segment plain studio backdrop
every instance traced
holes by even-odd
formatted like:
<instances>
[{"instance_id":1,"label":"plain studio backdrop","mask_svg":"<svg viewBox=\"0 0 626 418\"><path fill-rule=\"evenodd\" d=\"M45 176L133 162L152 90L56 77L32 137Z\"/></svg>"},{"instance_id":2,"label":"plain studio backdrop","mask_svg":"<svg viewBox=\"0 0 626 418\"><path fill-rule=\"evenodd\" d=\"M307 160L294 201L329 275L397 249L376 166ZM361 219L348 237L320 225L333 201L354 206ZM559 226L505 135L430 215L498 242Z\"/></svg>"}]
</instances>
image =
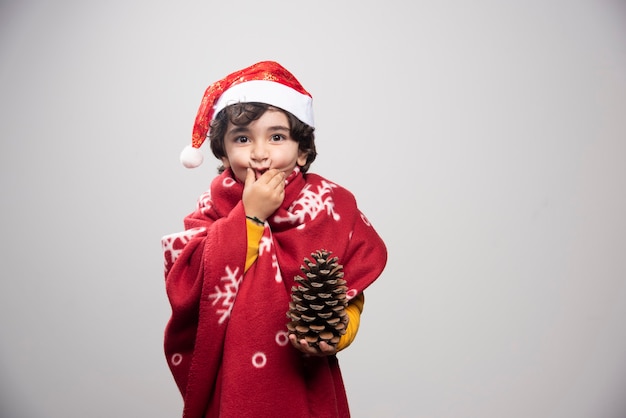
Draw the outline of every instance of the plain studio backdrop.
<instances>
[{"instance_id":1,"label":"plain studio backdrop","mask_svg":"<svg viewBox=\"0 0 626 418\"><path fill-rule=\"evenodd\" d=\"M178 153L190 140L192 124L205 87L227 74L261 60L277 60L293 72L314 96L319 157L311 169L354 191L362 209L388 244L389 264L381 278L369 289L359 337L340 357L354 417L495 418L623 418L626 414L626 11L623 2L595 0L488 1L160 1L137 0L87 1L0 1L1 268L0 299L0 415L7 418L180 417L182 403L162 352L162 334L171 310L165 295L160 236L181 230L183 220L216 173L217 161L205 149L205 165L190 171L178 164Z\"/></svg>"}]
</instances>

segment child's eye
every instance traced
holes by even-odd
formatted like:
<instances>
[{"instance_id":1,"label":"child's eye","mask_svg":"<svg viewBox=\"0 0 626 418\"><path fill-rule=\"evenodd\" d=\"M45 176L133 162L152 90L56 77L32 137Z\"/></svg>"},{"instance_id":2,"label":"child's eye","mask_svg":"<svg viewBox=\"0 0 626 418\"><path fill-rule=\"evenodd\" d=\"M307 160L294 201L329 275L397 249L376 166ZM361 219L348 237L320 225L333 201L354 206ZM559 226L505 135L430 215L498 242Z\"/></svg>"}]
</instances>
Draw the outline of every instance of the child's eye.
<instances>
[{"instance_id":1,"label":"child's eye","mask_svg":"<svg viewBox=\"0 0 626 418\"><path fill-rule=\"evenodd\" d=\"M280 134L275 134L273 135L272 135L270 140L273 142L277 142L281 141L285 139L285 136Z\"/></svg>"},{"instance_id":2,"label":"child's eye","mask_svg":"<svg viewBox=\"0 0 626 418\"><path fill-rule=\"evenodd\" d=\"M242 136L238 136L240 137L236 137L234 141L236 143L245 143L249 142L249 141L248 137Z\"/></svg>"}]
</instances>

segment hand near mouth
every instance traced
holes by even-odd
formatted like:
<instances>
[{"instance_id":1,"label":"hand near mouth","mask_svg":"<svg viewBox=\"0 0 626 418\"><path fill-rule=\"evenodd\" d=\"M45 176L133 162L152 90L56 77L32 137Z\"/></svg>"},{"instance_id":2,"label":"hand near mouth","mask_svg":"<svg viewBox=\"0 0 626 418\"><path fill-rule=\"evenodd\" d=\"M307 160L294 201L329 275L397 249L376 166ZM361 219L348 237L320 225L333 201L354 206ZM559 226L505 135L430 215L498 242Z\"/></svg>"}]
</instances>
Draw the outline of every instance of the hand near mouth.
<instances>
[{"instance_id":1,"label":"hand near mouth","mask_svg":"<svg viewBox=\"0 0 626 418\"><path fill-rule=\"evenodd\" d=\"M261 174L253 169L248 167L243 191L242 200L245 212L247 216L254 217L264 221L277 210L284 200L285 174L277 169L269 169Z\"/></svg>"}]
</instances>

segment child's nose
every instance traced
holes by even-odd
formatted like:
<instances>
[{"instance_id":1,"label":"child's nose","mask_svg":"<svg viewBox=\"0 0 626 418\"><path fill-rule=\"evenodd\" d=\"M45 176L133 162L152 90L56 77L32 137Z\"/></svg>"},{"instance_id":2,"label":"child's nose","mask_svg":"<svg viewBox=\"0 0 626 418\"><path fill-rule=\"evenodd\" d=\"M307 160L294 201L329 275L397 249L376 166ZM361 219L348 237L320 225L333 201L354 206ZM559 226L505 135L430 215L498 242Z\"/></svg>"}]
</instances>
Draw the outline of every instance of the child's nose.
<instances>
[{"instance_id":1,"label":"child's nose","mask_svg":"<svg viewBox=\"0 0 626 418\"><path fill-rule=\"evenodd\" d=\"M263 141L258 141L254 143L254 147L252 148L251 157L253 160L257 161L261 161L267 159L269 156L269 152L266 146L261 142Z\"/></svg>"}]
</instances>

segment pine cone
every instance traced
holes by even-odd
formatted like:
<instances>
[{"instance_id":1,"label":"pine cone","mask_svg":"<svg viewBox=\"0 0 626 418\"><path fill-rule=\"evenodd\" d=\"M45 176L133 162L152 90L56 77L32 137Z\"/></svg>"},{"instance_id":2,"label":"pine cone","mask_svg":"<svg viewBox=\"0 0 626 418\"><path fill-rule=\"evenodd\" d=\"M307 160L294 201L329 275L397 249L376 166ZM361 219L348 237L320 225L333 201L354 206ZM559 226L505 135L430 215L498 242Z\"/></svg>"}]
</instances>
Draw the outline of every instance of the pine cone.
<instances>
[{"instance_id":1,"label":"pine cone","mask_svg":"<svg viewBox=\"0 0 626 418\"><path fill-rule=\"evenodd\" d=\"M345 334L348 318L345 309L347 305L346 292L346 282L343 278L343 266L337 263L338 257L331 257L331 253L325 250L319 250L311 254L313 261L305 257L304 264L301 268L306 277L296 276L297 285L292 287L291 300L287 317L291 320L287 325L289 332L295 334L298 340L305 339L309 345L318 348L319 341L324 341L330 345L335 346L339 342L341 335Z\"/></svg>"}]
</instances>

